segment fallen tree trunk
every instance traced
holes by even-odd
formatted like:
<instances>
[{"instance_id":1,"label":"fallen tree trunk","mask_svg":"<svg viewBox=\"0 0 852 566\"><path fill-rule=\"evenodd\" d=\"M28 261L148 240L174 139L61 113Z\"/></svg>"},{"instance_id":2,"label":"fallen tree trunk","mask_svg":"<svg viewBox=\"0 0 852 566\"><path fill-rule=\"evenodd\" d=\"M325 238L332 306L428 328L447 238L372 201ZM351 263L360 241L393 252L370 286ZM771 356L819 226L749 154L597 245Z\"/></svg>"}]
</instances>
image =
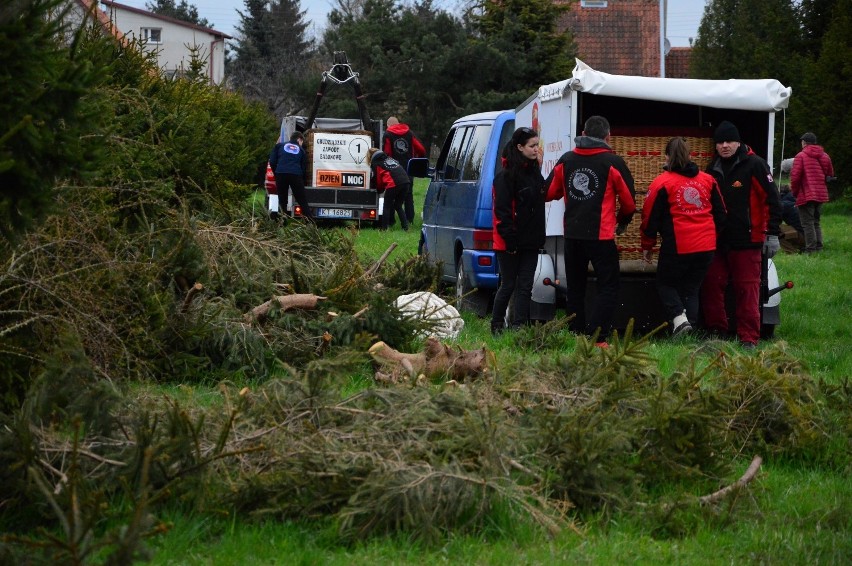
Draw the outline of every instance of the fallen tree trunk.
<instances>
[{"instance_id":1,"label":"fallen tree trunk","mask_svg":"<svg viewBox=\"0 0 852 566\"><path fill-rule=\"evenodd\" d=\"M380 341L370 347L369 353L380 366L375 375L377 381L395 383L416 379L422 375L429 379L444 376L448 379L461 380L480 376L487 368L487 350L483 348L476 350L464 350L443 344L433 337L429 337L422 352L412 354L401 352Z\"/></svg>"},{"instance_id":2,"label":"fallen tree trunk","mask_svg":"<svg viewBox=\"0 0 852 566\"><path fill-rule=\"evenodd\" d=\"M245 323L250 323L255 322L259 324L264 322L273 306L277 304L281 311L286 311L292 309L297 309L312 310L316 308L318 303L327 298L311 294L294 294L292 295L275 296L270 300L254 308L243 315Z\"/></svg>"}]
</instances>

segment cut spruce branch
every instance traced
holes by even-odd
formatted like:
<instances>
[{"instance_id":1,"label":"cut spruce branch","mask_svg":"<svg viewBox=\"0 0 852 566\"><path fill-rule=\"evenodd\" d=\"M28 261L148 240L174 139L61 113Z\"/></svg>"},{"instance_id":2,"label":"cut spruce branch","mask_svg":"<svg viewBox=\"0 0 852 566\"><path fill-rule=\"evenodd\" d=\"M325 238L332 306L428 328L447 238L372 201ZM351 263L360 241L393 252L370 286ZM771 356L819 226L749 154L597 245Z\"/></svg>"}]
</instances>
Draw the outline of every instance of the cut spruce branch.
<instances>
[{"instance_id":1,"label":"cut spruce branch","mask_svg":"<svg viewBox=\"0 0 852 566\"><path fill-rule=\"evenodd\" d=\"M740 479L734 483L710 494L700 497L699 501L701 505L708 505L716 503L739 491L755 478L762 463L762 456L755 456L747 469Z\"/></svg>"},{"instance_id":2,"label":"cut spruce branch","mask_svg":"<svg viewBox=\"0 0 852 566\"><path fill-rule=\"evenodd\" d=\"M364 279L368 279L372 277L376 274L392 252L395 250L398 245L395 241L387 249L379 259L368 269L364 272L363 277Z\"/></svg>"},{"instance_id":3,"label":"cut spruce branch","mask_svg":"<svg viewBox=\"0 0 852 566\"><path fill-rule=\"evenodd\" d=\"M191 305L193 300L204 288L200 282L196 282L189 290L186 294L181 308L181 313L186 313Z\"/></svg>"}]
</instances>

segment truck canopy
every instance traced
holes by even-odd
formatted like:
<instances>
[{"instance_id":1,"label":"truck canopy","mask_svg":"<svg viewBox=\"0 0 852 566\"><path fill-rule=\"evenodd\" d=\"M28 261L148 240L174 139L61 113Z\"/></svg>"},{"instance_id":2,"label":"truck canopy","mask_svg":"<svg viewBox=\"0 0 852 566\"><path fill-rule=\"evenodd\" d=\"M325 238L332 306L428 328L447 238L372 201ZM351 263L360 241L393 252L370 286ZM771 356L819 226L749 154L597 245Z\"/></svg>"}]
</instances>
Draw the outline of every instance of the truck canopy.
<instances>
[{"instance_id":1,"label":"truck canopy","mask_svg":"<svg viewBox=\"0 0 852 566\"><path fill-rule=\"evenodd\" d=\"M787 108L792 91L792 87L786 87L774 79L740 79L716 80L661 78L620 75L615 75L597 71L577 58L571 78L540 87L537 96L542 102L566 96L569 90L599 95L704 106L712 108L773 112Z\"/></svg>"},{"instance_id":2,"label":"truck canopy","mask_svg":"<svg viewBox=\"0 0 852 566\"><path fill-rule=\"evenodd\" d=\"M326 130L349 131L362 131L362 126L360 119L338 118L330 118L316 117L311 128ZM307 117L294 115L283 117L281 125L279 140L277 141L287 140L292 133L297 130L303 132L309 129L307 122ZM372 120L372 130L378 133L378 139L380 139L384 131L382 120Z\"/></svg>"}]
</instances>

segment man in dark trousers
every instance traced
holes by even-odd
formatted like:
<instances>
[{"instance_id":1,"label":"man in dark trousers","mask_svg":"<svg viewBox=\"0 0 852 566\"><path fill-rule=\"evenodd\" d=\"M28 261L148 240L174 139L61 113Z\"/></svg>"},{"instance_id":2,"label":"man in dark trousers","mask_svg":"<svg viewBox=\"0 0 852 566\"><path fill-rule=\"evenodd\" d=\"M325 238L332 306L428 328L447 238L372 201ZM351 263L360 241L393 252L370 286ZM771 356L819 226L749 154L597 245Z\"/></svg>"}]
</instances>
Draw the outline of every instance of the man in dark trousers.
<instances>
[{"instance_id":1,"label":"man in dark trousers","mask_svg":"<svg viewBox=\"0 0 852 566\"><path fill-rule=\"evenodd\" d=\"M413 134L408 125L401 123L397 117L392 116L387 119L387 128L383 136L382 147L383 151L402 165L404 171L408 173L408 161L414 157L426 157L425 148L419 139ZM412 189L410 185L407 195L398 195L404 197L405 215L409 224L413 222L415 214Z\"/></svg>"},{"instance_id":2,"label":"man in dark trousers","mask_svg":"<svg viewBox=\"0 0 852 566\"><path fill-rule=\"evenodd\" d=\"M618 301L620 267L615 238L616 231L623 234L635 211L635 193L633 177L623 159L613 153L609 145L610 125L603 116L592 116L585 122L582 134L575 139L575 149L562 155L551 173L546 200L564 199L565 270L567 291L566 313L575 315L571 328L576 332L591 335L600 330L598 346L607 347L605 339L611 331L614 312ZM585 300L589 262L594 269L598 290L588 322L585 311ZM620 205L616 214L616 200Z\"/></svg>"},{"instance_id":3,"label":"man in dark trousers","mask_svg":"<svg viewBox=\"0 0 852 566\"><path fill-rule=\"evenodd\" d=\"M270 166L275 175L278 194L282 198L286 198L288 189L292 190L294 197L301 207L302 215L309 219L314 219L308 204L304 180L308 164L307 155L303 148L304 136L302 132L297 131L290 135L289 142L280 142L275 145L269 157Z\"/></svg>"},{"instance_id":4,"label":"man in dark trousers","mask_svg":"<svg viewBox=\"0 0 852 566\"><path fill-rule=\"evenodd\" d=\"M403 195L411 189L410 179L399 162L376 148L371 148L368 152L368 157L374 176L375 186L378 192L384 194L384 209L380 221L380 230L386 230L390 225L395 213L399 215L401 226L407 232L409 225L403 210Z\"/></svg>"},{"instance_id":5,"label":"man in dark trousers","mask_svg":"<svg viewBox=\"0 0 852 566\"><path fill-rule=\"evenodd\" d=\"M760 337L760 286L762 253L771 259L780 248L779 234L782 213L779 193L767 163L742 142L737 127L729 121L722 121L714 132L716 155L706 170L717 180L727 211L727 221L720 235L715 255L702 285L701 300L704 324L711 333L726 335L734 330L730 328L725 305L725 293L730 280L735 299L736 335L744 349L754 349Z\"/></svg>"}]
</instances>

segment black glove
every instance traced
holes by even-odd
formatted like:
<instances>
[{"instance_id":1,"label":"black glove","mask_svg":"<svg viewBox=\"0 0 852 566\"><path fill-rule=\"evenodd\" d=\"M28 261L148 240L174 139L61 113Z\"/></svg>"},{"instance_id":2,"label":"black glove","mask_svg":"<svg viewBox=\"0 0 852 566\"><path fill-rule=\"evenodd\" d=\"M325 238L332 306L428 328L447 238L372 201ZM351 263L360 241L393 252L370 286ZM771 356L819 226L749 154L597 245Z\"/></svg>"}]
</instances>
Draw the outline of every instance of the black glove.
<instances>
[{"instance_id":1,"label":"black glove","mask_svg":"<svg viewBox=\"0 0 852 566\"><path fill-rule=\"evenodd\" d=\"M508 253L517 253L517 239L515 235L508 235L504 236L505 250Z\"/></svg>"}]
</instances>

